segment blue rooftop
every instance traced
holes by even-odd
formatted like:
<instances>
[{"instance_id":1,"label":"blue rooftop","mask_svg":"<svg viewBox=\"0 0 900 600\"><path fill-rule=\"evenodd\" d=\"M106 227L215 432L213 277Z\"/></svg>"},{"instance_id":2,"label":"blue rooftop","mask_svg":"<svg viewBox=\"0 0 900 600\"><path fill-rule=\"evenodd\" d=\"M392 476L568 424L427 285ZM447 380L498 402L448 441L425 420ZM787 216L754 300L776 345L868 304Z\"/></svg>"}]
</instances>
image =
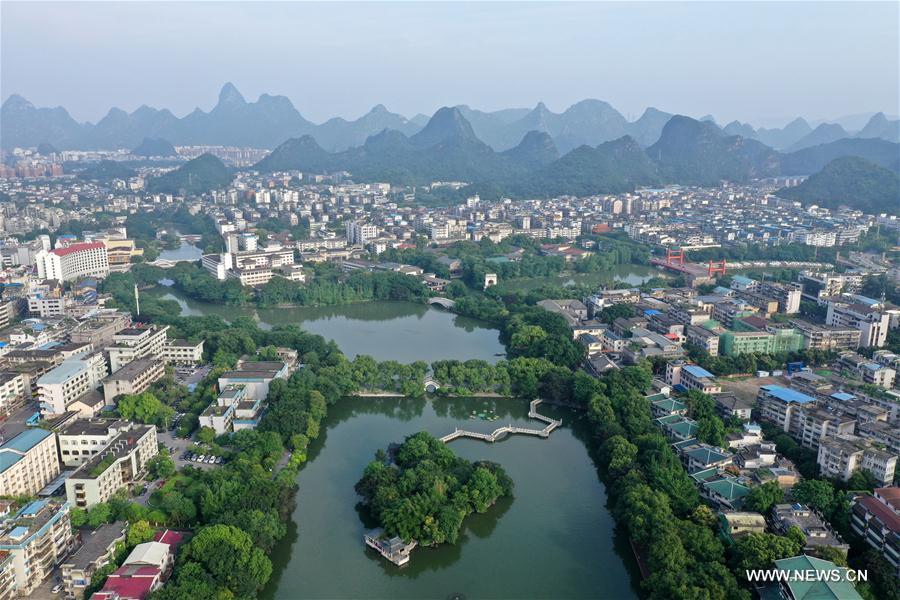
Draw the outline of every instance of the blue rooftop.
<instances>
[{"instance_id":1,"label":"blue rooftop","mask_svg":"<svg viewBox=\"0 0 900 600\"><path fill-rule=\"evenodd\" d=\"M32 502L22 509L19 514L22 516L33 516L37 514L46 505L46 501L41 500L37 500Z\"/></svg>"},{"instance_id":2,"label":"blue rooftop","mask_svg":"<svg viewBox=\"0 0 900 600\"><path fill-rule=\"evenodd\" d=\"M841 401L847 401L851 400L855 398L855 396L846 392L838 392L831 395L831 398Z\"/></svg>"},{"instance_id":3,"label":"blue rooftop","mask_svg":"<svg viewBox=\"0 0 900 600\"><path fill-rule=\"evenodd\" d=\"M695 365L684 365L684 370L696 378L714 378L713 374L699 366Z\"/></svg>"},{"instance_id":4,"label":"blue rooftop","mask_svg":"<svg viewBox=\"0 0 900 600\"><path fill-rule=\"evenodd\" d=\"M795 390L775 385L766 385L760 386L776 398L785 402L806 404L805 403L815 402L815 399L805 394L798 392Z\"/></svg>"},{"instance_id":5,"label":"blue rooftop","mask_svg":"<svg viewBox=\"0 0 900 600\"><path fill-rule=\"evenodd\" d=\"M21 453L24 453L30 450L39 443L53 434L46 430L38 428L34 428L23 431L7 442L0 447L0 452L10 450Z\"/></svg>"},{"instance_id":6,"label":"blue rooftop","mask_svg":"<svg viewBox=\"0 0 900 600\"><path fill-rule=\"evenodd\" d=\"M645 315L648 316L658 315L662 313L658 310L654 309L646 309L644 312Z\"/></svg>"}]
</instances>

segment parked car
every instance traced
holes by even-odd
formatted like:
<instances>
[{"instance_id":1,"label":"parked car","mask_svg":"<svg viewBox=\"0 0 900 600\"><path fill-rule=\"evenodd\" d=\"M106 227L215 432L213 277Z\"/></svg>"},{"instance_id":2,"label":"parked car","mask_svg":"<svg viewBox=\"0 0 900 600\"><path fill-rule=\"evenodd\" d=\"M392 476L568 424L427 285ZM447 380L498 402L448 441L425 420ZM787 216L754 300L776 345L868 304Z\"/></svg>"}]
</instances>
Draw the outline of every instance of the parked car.
<instances>
[{"instance_id":1,"label":"parked car","mask_svg":"<svg viewBox=\"0 0 900 600\"><path fill-rule=\"evenodd\" d=\"M205 461L206 457L205 455L198 455L200 456L195 459L197 462L201 462L201 463Z\"/></svg>"},{"instance_id":2,"label":"parked car","mask_svg":"<svg viewBox=\"0 0 900 600\"><path fill-rule=\"evenodd\" d=\"M60 584L56 584L51 590L52 595L53 594L59 594L62 590L64 585Z\"/></svg>"}]
</instances>

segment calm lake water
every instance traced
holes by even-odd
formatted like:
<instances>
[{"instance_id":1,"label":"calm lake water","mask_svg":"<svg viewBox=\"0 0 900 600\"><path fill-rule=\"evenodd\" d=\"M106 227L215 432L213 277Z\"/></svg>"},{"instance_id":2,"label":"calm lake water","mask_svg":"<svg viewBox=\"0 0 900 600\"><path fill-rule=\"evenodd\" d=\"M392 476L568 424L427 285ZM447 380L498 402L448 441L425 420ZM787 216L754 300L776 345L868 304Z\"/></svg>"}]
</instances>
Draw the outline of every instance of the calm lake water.
<instances>
[{"instance_id":1,"label":"calm lake water","mask_svg":"<svg viewBox=\"0 0 900 600\"><path fill-rule=\"evenodd\" d=\"M617 265L612 269L599 273L564 273L557 276L505 281L501 281L498 285L498 289L528 291L547 285L552 285L568 287L576 284L597 287L610 284L617 280L636 287L654 277L666 277L665 273L652 267L640 265Z\"/></svg>"},{"instance_id":2,"label":"calm lake water","mask_svg":"<svg viewBox=\"0 0 900 600\"><path fill-rule=\"evenodd\" d=\"M363 522L353 487L376 450L423 429L439 437L459 426L484 433L506 423L535 426L527 417L526 400L437 399L429 400L347 398L330 408L321 437L311 445L310 459L299 474L297 504L289 534L272 554L275 570L263 598L274 599L512 598L633 598L632 577L622 557L631 565L627 541L616 535L614 521L605 508L606 495L585 445L586 425L576 413L542 405L538 410L565 423L547 439L515 435L493 445L474 440L456 440L450 445L457 454L471 460L484 459L500 463L515 482L514 498L501 500L485 514L467 517L457 545L415 549L410 564L399 569L363 545L362 534L375 524ZM471 412L493 409L501 418L494 422L468 418Z\"/></svg>"},{"instance_id":3,"label":"calm lake water","mask_svg":"<svg viewBox=\"0 0 900 600\"><path fill-rule=\"evenodd\" d=\"M374 302L328 307L308 307L259 309L252 307L231 307L194 301L183 296L176 290L164 289L158 292L162 298L177 300L184 315L217 314L228 320L240 315L249 316L265 328L280 324L296 324L309 331L335 341L344 353L351 358L361 354L368 354L380 360L395 360L406 363L421 360L429 362L445 359L481 359L494 363L505 355L505 349L499 340L499 331L480 321L456 315L439 308L408 302Z\"/></svg>"},{"instance_id":4,"label":"calm lake water","mask_svg":"<svg viewBox=\"0 0 900 600\"><path fill-rule=\"evenodd\" d=\"M176 262L181 261L195 262L200 260L203 253L200 248L192 244L182 241L180 247L175 250L164 250L159 253L159 258Z\"/></svg>"}]
</instances>

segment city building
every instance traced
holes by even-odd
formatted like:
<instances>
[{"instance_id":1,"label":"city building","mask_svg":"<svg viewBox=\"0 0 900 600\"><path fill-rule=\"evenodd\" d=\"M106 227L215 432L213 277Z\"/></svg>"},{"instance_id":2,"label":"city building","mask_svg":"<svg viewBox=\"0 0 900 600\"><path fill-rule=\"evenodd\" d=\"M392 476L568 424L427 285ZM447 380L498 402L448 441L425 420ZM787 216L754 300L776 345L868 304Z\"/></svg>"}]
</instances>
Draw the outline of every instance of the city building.
<instances>
[{"instance_id":1,"label":"city building","mask_svg":"<svg viewBox=\"0 0 900 600\"><path fill-rule=\"evenodd\" d=\"M158 454L158 445L155 425L141 425L121 432L104 448L79 467L65 481L67 501L73 506L80 508L89 508L101 502L105 502L117 492L134 481L144 471L149 460Z\"/></svg>"},{"instance_id":2,"label":"city building","mask_svg":"<svg viewBox=\"0 0 900 600\"><path fill-rule=\"evenodd\" d=\"M43 500L31 501L13 516L0 522L0 551L9 553L12 559L11 564L15 591L18 596L28 596L45 580L73 549L75 543L69 517L70 504Z\"/></svg>"},{"instance_id":3,"label":"city building","mask_svg":"<svg viewBox=\"0 0 900 600\"><path fill-rule=\"evenodd\" d=\"M56 438L52 432L33 427L22 432L0 446L0 496L30 496L35 495L60 474L60 469Z\"/></svg>"},{"instance_id":4,"label":"city building","mask_svg":"<svg viewBox=\"0 0 900 600\"><path fill-rule=\"evenodd\" d=\"M666 375L665 381L677 389L681 389L685 391L692 390L697 390L707 394L714 394L722 392L721 387L716 381L713 374L699 366L686 363L683 361L678 360L676 361L669 361L666 366Z\"/></svg>"},{"instance_id":5,"label":"city building","mask_svg":"<svg viewBox=\"0 0 900 600\"><path fill-rule=\"evenodd\" d=\"M170 340L163 346L162 357L165 362L176 366L195 366L201 363L203 352L204 341L192 342L182 339Z\"/></svg>"},{"instance_id":6,"label":"city building","mask_svg":"<svg viewBox=\"0 0 900 600\"><path fill-rule=\"evenodd\" d=\"M871 495L863 495L855 498L851 507L850 516L850 525L853 531L863 539L871 547L880 553L893 568L896 576L900 577L900 489L896 486L876 488Z\"/></svg>"},{"instance_id":7,"label":"city building","mask_svg":"<svg viewBox=\"0 0 900 600\"><path fill-rule=\"evenodd\" d=\"M829 301L826 316L826 325L841 328L854 328L860 330L860 346L884 347L887 335L890 324L890 315L870 305L858 303L849 304L835 301Z\"/></svg>"},{"instance_id":8,"label":"city building","mask_svg":"<svg viewBox=\"0 0 900 600\"><path fill-rule=\"evenodd\" d=\"M825 476L846 481L855 473L861 469L869 472L880 485L884 486L893 483L897 460L897 455L873 446L861 438L845 435L822 438L818 449L817 462L820 468L820 472Z\"/></svg>"},{"instance_id":9,"label":"city building","mask_svg":"<svg viewBox=\"0 0 900 600\"><path fill-rule=\"evenodd\" d=\"M105 378L102 382L105 403L110 406L114 405L116 396L125 395L139 394L147 389L155 382L163 378L166 372L165 363L162 359L154 358L139 358L128 363L118 370Z\"/></svg>"},{"instance_id":10,"label":"city building","mask_svg":"<svg viewBox=\"0 0 900 600\"><path fill-rule=\"evenodd\" d=\"M101 568L111 563L114 559L117 545L125 541L127 527L123 520L108 524L104 524L94 530L83 529L80 533L79 546L75 552L60 565L60 569L66 598L72 600L83 598L86 589L90 586L93 575Z\"/></svg>"},{"instance_id":11,"label":"city building","mask_svg":"<svg viewBox=\"0 0 900 600\"><path fill-rule=\"evenodd\" d=\"M84 358L64 360L61 364L40 377L37 381L38 393L41 404L41 410L44 415L65 413L71 404L98 387L100 383L107 373L106 362L101 353L95 353Z\"/></svg>"},{"instance_id":12,"label":"city building","mask_svg":"<svg viewBox=\"0 0 900 600\"><path fill-rule=\"evenodd\" d=\"M135 423L126 420L90 419L83 418L74 420L64 425L57 433L58 444L63 465L67 467L76 467L81 465L108 446L112 440L121 433L134 427Z\"/></svg>"},{"instance_id":13,"label":"city building","mask_svg":"<svg viewBox=\"0 0 900 600\"><path fill-rule=\"evenodd\" d=\"M158 326L152 325L147 327L131 327L123 329L113 336L113 344L105 349L109 353L110 370L113 374L126 364L136 359L145 357L160 358L163 354L163 349L167 342L166 334L169 326Z\"/></svg>"},{"instance_id":14,"label":"city building","mask_svg":"<svg viewBox=\"0 0 900 600\"><path fill-rule=\"evenodd\" d=\"M35 258L39 277L46 280L71 281L85 277L105 278L109 273L108 251L105 244L101 242L73 244L63 248L59 248L48 251L39 251Z\"/></svg>"}]
</instances>

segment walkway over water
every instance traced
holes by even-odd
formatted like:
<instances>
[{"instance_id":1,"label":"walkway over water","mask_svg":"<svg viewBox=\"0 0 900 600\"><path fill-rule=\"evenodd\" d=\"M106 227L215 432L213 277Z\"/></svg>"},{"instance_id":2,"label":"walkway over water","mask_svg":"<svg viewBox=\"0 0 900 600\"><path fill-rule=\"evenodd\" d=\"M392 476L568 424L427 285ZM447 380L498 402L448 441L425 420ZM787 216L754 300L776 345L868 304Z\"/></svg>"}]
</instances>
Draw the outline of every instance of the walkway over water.
<instances>
[{"instance_id":1,"label":"walkway over water","mask_svg":"<svg viewBox=\"0 0 900 600\"><path fill-rule=\"evenodd\" d=\"M533 419L539 420L548 424L542 429L538 429L515 427L510 424L496 429L489 434L474 432L457 428L451 433L440 438L441 442L448 443L458 438L465 437L482 440L491 443L504 439L507 435L514 434L534 435L543 438L548 438L551 432L562 424L562 420L555 420L549 417L541 415L537 412L537 406L543 401L536 399L530 403L528 416Z\"/></svg>"},{"instance_id":2,"label":"walkway over water","mask_svg":"<svg viewBox=\"0 0 900 600\"><path fill-rule=\"evenodd\" d=\"M440 306L446 309L452 309L455 305L455 301L444 297L432 297L428 299L428 304Z\"/></svg>"}]
</instances>

